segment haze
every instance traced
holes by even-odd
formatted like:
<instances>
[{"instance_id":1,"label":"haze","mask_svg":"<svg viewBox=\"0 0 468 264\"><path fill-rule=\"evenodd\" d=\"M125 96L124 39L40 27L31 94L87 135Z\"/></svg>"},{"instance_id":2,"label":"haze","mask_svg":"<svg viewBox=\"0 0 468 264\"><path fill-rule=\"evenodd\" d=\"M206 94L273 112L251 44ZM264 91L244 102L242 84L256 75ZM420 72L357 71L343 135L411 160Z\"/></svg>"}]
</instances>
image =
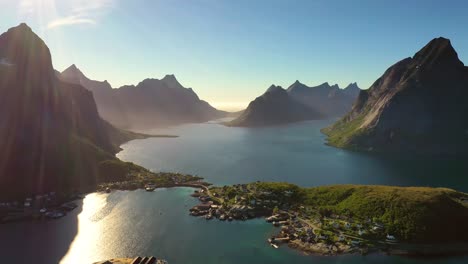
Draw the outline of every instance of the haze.
<instances>
[{"instance_id":1,"label":"haze","mask_svg":"<svg viewBox=\"0 0 468 264\"><path fill-rule=\"evenodd\" d=\"M10 27L25 21L51 48L55 68L61 71L74 63L93 80L109 80L113 87L137 83L148 77L161 78L168 74L175 74L184 87L192 87L202 99L223 110L240 110L273 83L285 87L297 80L310 85L317 85L324 82L337 83L342 87L356 81L365 90L391 64L420 48L430 39L441 36L450 38L462 61L468 61L468 38L465 27L468 23L467 8L463 1L451 1L450 5L440 1L394 1L383 3L375 1L361 1L359 5L348 1L218 1L211 0L185 1L60 0L24 0L18 1L0 0L0 32L6 31Z\"/></svg>"}]
</instances>

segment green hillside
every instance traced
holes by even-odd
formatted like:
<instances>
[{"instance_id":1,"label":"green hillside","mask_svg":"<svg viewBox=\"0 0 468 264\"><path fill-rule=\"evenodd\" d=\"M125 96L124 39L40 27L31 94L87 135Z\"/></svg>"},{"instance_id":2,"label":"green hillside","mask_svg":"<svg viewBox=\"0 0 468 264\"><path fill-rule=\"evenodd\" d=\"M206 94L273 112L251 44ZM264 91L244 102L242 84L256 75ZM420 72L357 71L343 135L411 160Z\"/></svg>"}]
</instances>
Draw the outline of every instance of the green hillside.
<instances>
[{"instance_id":1,"label":"green hillside","mask_svg":"<svg viewBox=\"0 0 468 264\"><path fill-rule=\"evenodd\" d=\"M288 183L253 183L250 188L270 192L278 199L297 206L306 206L315 208L325 216L333 214L345 216L356 222L370 222L383 224L385 232L392 234L404 241L423 242L468 241L468 226L465 221L468 217L468 202L463 199L468 199L468 194L444 188L414 187L373 186L357 185L341 185L307 188L302 188ZM288 190L292 195L285 196Z\"/></svg>"}]
</instances>

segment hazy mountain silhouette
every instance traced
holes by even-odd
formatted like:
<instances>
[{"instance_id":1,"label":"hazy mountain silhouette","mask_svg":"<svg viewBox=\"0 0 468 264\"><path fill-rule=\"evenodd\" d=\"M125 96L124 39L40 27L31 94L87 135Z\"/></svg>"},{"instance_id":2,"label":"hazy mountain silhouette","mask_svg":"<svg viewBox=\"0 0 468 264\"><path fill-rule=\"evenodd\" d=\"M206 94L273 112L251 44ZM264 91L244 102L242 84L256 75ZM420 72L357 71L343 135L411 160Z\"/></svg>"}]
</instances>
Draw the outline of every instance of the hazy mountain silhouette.
<instances>
[{"instance_id":1,"label":"hazy mountain silhouette","mask_svg":"<svg viewBox=\"0 0 468 264\"><path fill-rule=\"evenodd\" d=\"M350 110L360 91L360 89L355 82L350 84L342 90L337 84L331 86L327 83L324 83L318 86L313 87L309 87L297 81L286 90L296 100L314 109L320 113L325 117L329 118L342 116Z\"/></svg>"},{"instance_id":2,"label":"hazy mountain silhouette","mask_svg":"<svg viewBox=\"0 0 468 264\"><path fill-rule=\"evenodd\" d=\"M61 73L61 78L68 82L82 85L89 90L93 92L99 112L104 119L121 128L142 129L160 126L180 124L182 123L203 122L225 116L227 113L216 109L203 100L200 100L196 93L190 88L183 87L177 80L174 75L166 75L162 80L154 79L145 79L136 86L131 85L123 86L117 89L112 89L111 85L106 81L102 82L91 80L84 75L74 64Z\"/></svg>"},{"instance_id":3,"label":"hazy mountain silhouette","mask_svg":"<svg viewBox=\"0 0 468 264\"><path fill-rule=\"evenodd\" d=\"M12 28L0 36L0 57L5 63L0 64L0 148L3 154L0 163L0 197L4 198L55 190L77 190L91 186L96 182L97 162L107 159L116 159L112 156L118 149L118 144L132 137L116 129L101 119L98 114L92 93L80 86L63 82L58 79L52 65L51 54L45 43L24 23L16 27Z\"/></svg>"},{"instance_id":4,"label":"hazy mountain silhouette","mask_svg":"<svg viewBox=\"0 0 468 264\"><path fill-rule=\"evenodd\" d=\"M467 152L468 138L468 68L460 61L456 52L447 38L436 38L431 41L411 58L407 58L393 65L367 90L361 91L358 98L351 111L343 118L332 126L323 131L329 135L329 143L335 146L374 151L409 152L458 154Z\"/></svg>"},{"instance_id":5,"label":"hazy mountain silhouette","mask_svg":"<svg viewBox=\"0 0 468 264\"><path fill-rule=\"evenodd\" d=\"M228 123L231 126L263 126L288 123L307 120L332 118L343 114L350 110L353 102L356 98L360 90L356 83L353 83L344 89L340 89L338 85L331 86L327 83L314 87L309 87L297 81L286 90L278 86L273 85L261 96L252 101L247 108L239 117Z\"/></svg>"},{"instance_id":6,"label":"hazy mountain silhouette","mask_svg":"<svg viewBox=\"0 0 468 264\"><path fill-rule=\"evenodd\" d=\"M258 97L248 105L247 109L237 118L226 124L230 126L243 126L247 127L260 126L266 126L300 121L312 119L318 119L323 117L322 115L313 109L291 98L285 89L279 86L271 85L264 94Z\"/></svg>"}]
</instances>

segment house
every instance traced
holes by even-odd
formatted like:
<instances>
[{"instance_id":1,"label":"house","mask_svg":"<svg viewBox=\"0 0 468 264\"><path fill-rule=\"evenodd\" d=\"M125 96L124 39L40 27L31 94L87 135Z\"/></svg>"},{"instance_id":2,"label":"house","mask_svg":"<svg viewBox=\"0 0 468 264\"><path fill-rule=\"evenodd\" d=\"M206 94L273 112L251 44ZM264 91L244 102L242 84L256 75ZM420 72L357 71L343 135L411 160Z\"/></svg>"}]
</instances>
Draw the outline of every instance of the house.
<instances>
[{"instance_id":1,"label":"house","mask_svg":"<svg viewBox=\"0 0 468 264\"><path fill-rule=\"evenodd\" d=\"M32 203L32 198L26 198L24 203L24 207L30 207Z\"/></svg>"},{"instance_id":2,"label":"house","mask_svg":"<svg viewBox=\"0 0 468 264\"><path fill-rule=\"evenodd\" d=\"M387 237L387 240L395 241L396 240L395 236L387 234L386 239Z\"/></svg>"},{"instance_id":3,"label":"house","mask_svg":"<svg viewBox=\"0 0 468 264\"><path fill-rule=\"evenodd\" d=\"M320 235L319 234L318 239L323 240L327 240L328 238L328 236L324 235Z\"/></svg>"},{"instance_id":4,"label":"house","mask_svg":"<svg viewBox=\"0 0 468 264\"><path fill-rule=\"evenodd\" d=\"M361 241L356 240L352 240L351 243L352 246L360 246L361 245Z\"/></svg>"},{"instance_id":5,"label":"house","mask_svg":"<svg viewBox=\"0 0 468 264\"><path fill-rule=\"evenodd\" d=\"M341 234L338 238L338 241L341 242L345 241L345 237L342 235Z\"/></svg>"},{"instance_id":6,"label":"house","mask_svg":"<svg viewBox=\"0 0 468 264\"><path fill-rule=\"evenodd\" d=\"M361 236L367 233L365 232L367 231L359 230L358 232L359 237L360 236Z\"/></svg>"},{"instance_id":7,"label":"house","mask_svg":"<svg viewBox=\"0 0 468 264\"><path fill-rule=\"evenodd\" d=\"M347 229L351 228L351 225L348 221L345 225L345 226Z\"/></svg>"},{"instance_id":8,"label":"house","mask_svg":"<svg viewBox=\"0 0 468 264\"><path fill-rule=\"evenodd\" d=\"M339 228L341 226L336 222L332 222L332 226L335 228Z\"/></svg>"},{"instance_id":9,"label":"house","mask_svg":"<svg viewBox=\"0 0 468 264\"><path fill-rule=\"evenodd\" d=\"M384 225L379 223L375 223L373 229L375 231L379 231L384 229Z\"/></svg>"}]
</instances>

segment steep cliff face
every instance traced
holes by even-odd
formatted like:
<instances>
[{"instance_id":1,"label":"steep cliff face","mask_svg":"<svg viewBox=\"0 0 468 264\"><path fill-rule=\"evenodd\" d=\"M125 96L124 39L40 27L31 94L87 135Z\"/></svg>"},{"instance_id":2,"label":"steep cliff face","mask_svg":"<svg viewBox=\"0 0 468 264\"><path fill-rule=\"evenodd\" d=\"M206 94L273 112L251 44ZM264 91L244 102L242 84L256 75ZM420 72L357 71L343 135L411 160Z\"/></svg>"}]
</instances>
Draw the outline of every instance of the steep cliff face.
<instances>
[{"instance_id":1,"label":"steep cliff face","mask_svg":"<svg viewBox=\"0 0 468 264\"><path fill-rule=\"evenodd\" d=\"M78 190L94 185L98 161L105 159L114 159L113 154L118 148L109 138L108 133L120 133L100 118L91 92L78 85L68 84L57 79L53 66L49 50L43 41L24 23L0 35L0 58L7 63L0 64L0 148L3 154L0 163L0 197L13 197L55 190Z\"/></svg>"},{"instance_id":2,"label":"steep cliff face","mask_svg":"<svg viewBox=\"0 0 468 264\"><path fill-rule=\"evenodd\" d=\"M82 85L89 90L93 92L99 111L102 117L118 127L136 129L142 129L168 125L195 122L203 122L225 116L225 112L217 110L206 102L200 99L192 89L183 87L173 75L166 75L162 80L154 79L145 79L136 86L131 85L123 86L117 89L113 89L107 81L101 82L91 80L84 75L76 66L72 65L61 74L61 79L68 82Z\"/></svg>"},{"instance_id":3,"label":"steep cliff face","mask_svg":"<svg viewBox=\"0 0 468 264\"><path fill-rule=\"evenodd\" d=\"M229 126L243 126L247 127L264 126L288 123L312 119L318 119L323 117L318 112L292 99L284 89L279 86L272 85L262 96L256 98L239 117L228 123Z\"/></svg>"},{"instance_id":4,"label":"steep cliff face","mask_svg":"<svg viewBox=\"0 0 468 264\"><path fill-rule=\"evenodd\" d=\"M368 90L361 91L351 111L341 120L323 131L329 136L329 143L336 146L366 150L390 152L417 152L431 154L460 154L466 152L466 146L468 142L468 78L467 69L459 59L449 40L442 38L438 38L431 41L411 58L407 58L390 67Z\"/></svg>"},{"instance_id":5,"label":"steep cliff face","mask_svg":"<svg viewBox=\"0 0 468 264\"><path fill-rule=\"evenodd\" d=\"M326 118L338 117L343 115L348 112L359 94L360 90L356 83L349 84L346 88L342 89L337 85L329 85L328 83L324 83L318 86L313 87L309 87L297 81L287 89L288 94L294 99L314 109L322 114Z\"/></svg>"}]
</instances>

